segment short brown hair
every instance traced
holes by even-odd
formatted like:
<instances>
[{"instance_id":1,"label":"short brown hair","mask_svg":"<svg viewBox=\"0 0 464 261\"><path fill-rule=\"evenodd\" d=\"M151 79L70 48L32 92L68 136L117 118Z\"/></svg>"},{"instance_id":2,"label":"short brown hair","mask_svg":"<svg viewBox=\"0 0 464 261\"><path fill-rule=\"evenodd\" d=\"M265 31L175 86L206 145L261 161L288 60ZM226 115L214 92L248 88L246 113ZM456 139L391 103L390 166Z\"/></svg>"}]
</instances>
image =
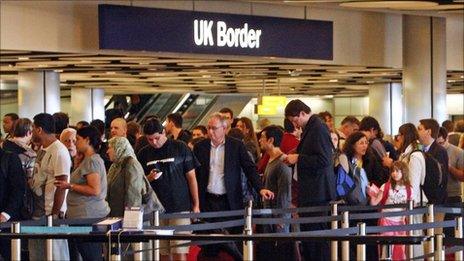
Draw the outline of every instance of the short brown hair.
<instances>
[{"instance_id":1,"label":"short brown hair","mask_svg":"<svg viewBox=\"0 0 464 261\"><path fill-rule=\"evenodd\" d=\"M305 103L298 99L294 100L293 100L288 103L285 108L285 117L293 117L297 116L302 112L309 114L311 111L310 107L305 104Z\"/></svg>"},{"instance_id":2,"label":"short brown hair","mask_svg":"<svg viewBox=\"0 0 464 261\"><path fill-rule=\"evenodd\" d=\"M26 118L23 118L16 120L14 125L13 136L16 137L25 137L28 133L28 132L32 131L32 122L30 119Z\"/></svg>"},{"instance_id":3,"label":"short brown hair","mask_svg":"<svg viewBox=\"0 0 464 261\"><path fill-rule=\"evenodd\" d=\"M420 120L420 124L423 125L426 130L430 129L431 131L431 135L433 139L437 139L440 126L438 122L434 119L430 118L431 119L424 119Z\"/></svg>"}]
</instances>

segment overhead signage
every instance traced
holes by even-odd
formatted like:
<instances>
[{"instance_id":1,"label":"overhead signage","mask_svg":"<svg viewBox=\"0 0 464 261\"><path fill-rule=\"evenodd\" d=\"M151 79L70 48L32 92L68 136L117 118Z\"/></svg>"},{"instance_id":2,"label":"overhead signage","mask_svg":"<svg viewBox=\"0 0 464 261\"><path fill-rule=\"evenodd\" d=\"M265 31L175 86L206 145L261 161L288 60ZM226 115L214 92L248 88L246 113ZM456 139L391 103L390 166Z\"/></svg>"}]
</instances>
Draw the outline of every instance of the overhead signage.
<instances>
[{"instance_id":1,"label":"overhead signage","mask_svg":"<svg viewBox=\"0 0 464 261\"><path fill-rule=\"evenodd\" d=\"M110 5L99 5L99 41L100 49L110 49L136 51L146 51L184 53L264 56L308 59L333 60L333 23L329 21L324 21L241 15L188 11Z\"/></svg>"},{"instance_id":2,"label":"overhead signage","mask_svg":"<svg viewBox=\"0 0 464 261\"><path fill-rule=\"evenodd\" d=\"M214 23L214 21L202 20L194 19L194 41L197 46L216 46L222 47L226 46L229 47L252 48L260 48L260 38L262 31L260 30L248 29L248 25L246 22L243 26L243 28L228 28L226 23L223 21L218 21L216 25ZM214 24L217 29L218 30L213 30L214 28ZM214 37L214 31L215 33L216 36ZM216 38L216 42L213 40Z\"/></svg>"}]
</instances>

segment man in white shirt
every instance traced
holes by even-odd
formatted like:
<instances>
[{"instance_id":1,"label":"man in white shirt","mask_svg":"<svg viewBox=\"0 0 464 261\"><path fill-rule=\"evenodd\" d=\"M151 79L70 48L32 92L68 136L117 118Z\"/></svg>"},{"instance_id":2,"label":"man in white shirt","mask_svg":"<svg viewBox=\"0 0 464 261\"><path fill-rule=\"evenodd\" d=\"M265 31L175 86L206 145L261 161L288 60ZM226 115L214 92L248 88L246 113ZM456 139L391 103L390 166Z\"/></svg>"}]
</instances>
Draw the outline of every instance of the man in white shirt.
<instances>
[{"instance_id":1,"label":"man in white shirt","mask_svg":"<svg viewBox=\"0 0 464 261\"><path fill-rule=\"evenodd\" d=\"M55 137L55 128L52 114L40 113L35 116L33 120L33 139L40 143L45 153L38 168L38 172L33 181L33 187L42 189L36 190L36 194L43 193L45 201L45 215L53 215L53 219L63 218L66 211L66 190L58 188L54 185L56 180L60 180L69 182L70 171L71 167L71 159L67 148ZM53 240L53 247L60 251L53 251L53 259L58 260L69 259L68 249L66 240ZM38 260L43 259L44 255L40 252L44 249L40 242L32 242L31 254L31 260Z\"/></svg>"}]
</instances>

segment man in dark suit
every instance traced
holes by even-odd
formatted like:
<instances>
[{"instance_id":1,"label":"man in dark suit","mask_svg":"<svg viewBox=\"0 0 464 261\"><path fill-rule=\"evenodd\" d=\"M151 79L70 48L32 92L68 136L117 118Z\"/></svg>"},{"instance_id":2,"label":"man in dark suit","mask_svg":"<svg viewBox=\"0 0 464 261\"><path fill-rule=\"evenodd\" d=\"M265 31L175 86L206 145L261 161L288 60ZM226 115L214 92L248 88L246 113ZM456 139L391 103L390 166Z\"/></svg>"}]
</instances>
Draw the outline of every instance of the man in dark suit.
<instances>
[{"instance_id":1,"label":"man in dark suit","mask_svg":"<svg viewBox=\"0 0 464 261\"><path fill-rule=\"evenodd\" d=\"M334 200L336 196L335 191L336 182L333 170L333 147L328 129L321 119L313 114L310 108L300 100L293 100L285 107L285 116L298 127L302 127L303 131L300 142L297 148L297 154L288 154L285 160L290 166L296 164L295 169L297 174L298 186L298 207L319 206L328 206L330 201ZM328 242L322 243L303 242L303 254L306 260L330 260L330 255ZM328 229L328 224L324 223L318 224L302 224L301 229L305 231L319 230ZM315 213L308 213L302 216L316 216L327 215L327 213L321 212Z\"/></svg>"},{"instance_id":2,"label":"man in dark suit","mask_svg":"<svg viewBox=\"0 0 464 261\"><path fill-rule=\"evenodd\" d=\"M194 153L200 164L196 169L201 211L222 211L243 209L241 174L242 169L256 191L259 191L260 195L266 199L272 199L274 196L273 192L263 188L262 184L256 170L256 167L248 153L242 141L225 136L228 126L227 119L219 113L215 113L210 118L207 126L209 138L197 143L194 147ZM208 255L214 255L217 253L211 253L208 248ZM236 232L241 233L236 229L232 229L231 232ZM213 221L221 221L221 219L217 218Z\"/></svg>"},{"instance_id":3,"label":"man in dark suit","mask_svg":"<svg viewBox=\"0 0 464 261\"><path fill-rule=\"evenodd\" d=\"M448 178L448 161L449 161L446 149L439 145L436 140L438 137L439 129L440 127L438 123L435 119L423 119L419 121L420 123L417 128L420 142L423 146L423 151L430 154L433 157L440 163L443 177L443 184L445 189L442 194L441 198L437 199L437 202L431 202L437 204L443 204L446 202L447 194L446 190ZM435 221L444 221L444 213L435 213L434 218ZM435 232L437 234L442 234L442 228L437 228Z\"/></svg>"},{"instance_id":4,"label":"man in dark suit","mask_svg":"<svg viewBox=\"0 0 464 261\"><path fill-rule=\"evenodd\" d=\"M20 219L20 212L22 205L26 186L25 177L19 157L13 153L7 152L0 148L0 223L11 221L15 221ZM11 250L10 240L2 239L0 241L0 259L10 260Z\"/></svg>"}]
</instances>

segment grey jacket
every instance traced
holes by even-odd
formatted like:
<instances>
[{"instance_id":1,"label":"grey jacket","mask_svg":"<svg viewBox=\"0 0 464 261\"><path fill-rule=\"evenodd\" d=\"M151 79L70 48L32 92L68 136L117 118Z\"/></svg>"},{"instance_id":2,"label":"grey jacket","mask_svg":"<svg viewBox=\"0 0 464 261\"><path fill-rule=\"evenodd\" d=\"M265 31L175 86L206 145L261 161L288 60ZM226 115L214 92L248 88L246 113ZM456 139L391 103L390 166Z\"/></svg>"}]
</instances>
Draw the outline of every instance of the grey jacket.
<instances>
[{"instance_id":1,"label":"grey jacket","mask_svg":"<svg viewBox=\"0 0 464 261\"><path fill-rule=\"evenodd\" d=\"M111 168L108 174L108 182L107 201L111 209L109 216L114 217L122 217L124 214L125 207L140 207L142 204L142 194L145 194L145 188L143 178L144 173L142 167L138 161L130 155L127 158L121 161L121 163L112 163L115 164L119 164Z\"/></svg>"}]
</instances>

